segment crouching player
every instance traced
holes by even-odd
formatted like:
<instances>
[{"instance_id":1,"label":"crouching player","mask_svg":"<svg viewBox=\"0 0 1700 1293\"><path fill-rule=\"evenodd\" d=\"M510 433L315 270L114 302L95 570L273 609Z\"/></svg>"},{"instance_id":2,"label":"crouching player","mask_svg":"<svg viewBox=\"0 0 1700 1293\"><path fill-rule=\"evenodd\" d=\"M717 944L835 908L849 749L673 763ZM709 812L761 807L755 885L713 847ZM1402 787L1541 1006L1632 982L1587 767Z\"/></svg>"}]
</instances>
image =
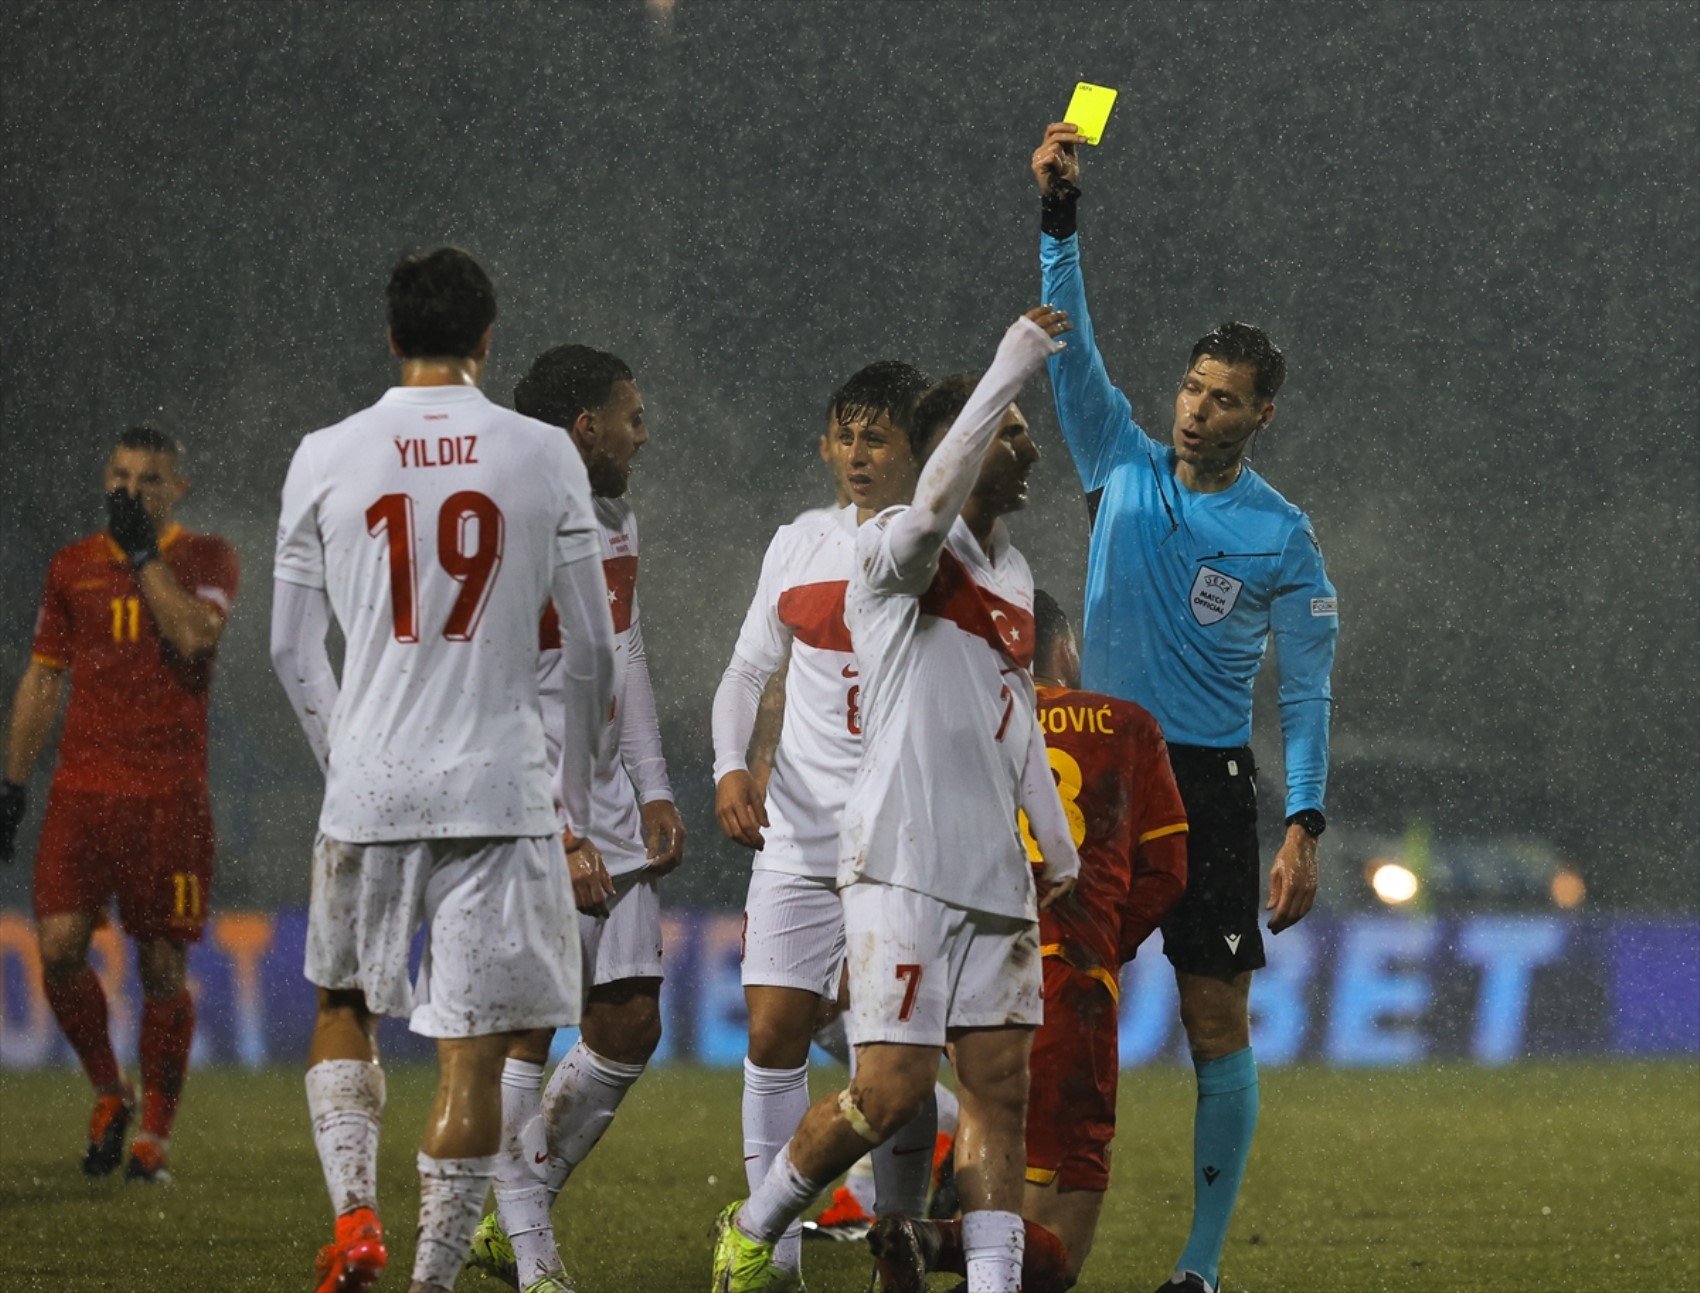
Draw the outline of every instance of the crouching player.
<instances>
[{"instance_id":1,"label":"crouching player","mask_svg":"<svg viewBox=\"0 0 1700 1293\"><path fill-rule=\"evenodd\" d=\"M551 1208L573 1171L596 1145L659 1043L662 949L659 880L682 860L684 831L670 788L638 612L638 526L626 495L634 457L648 440L643 400L629 367L618 357L577 344L540 354L514 392L517 412L565 428L584 461L593 495L616 643L614 703L597 749L587 833L602 859L573 867L585 996L578 1040L543 1087L543 1072L554 1030L534 1030L510 1045L502 1077L503 1143L495 1179L496 1212L483 1218L468 1264L525 1291L567 1287L551 1224ZM550 608L542 629L539 683L551 766L559 760L558 736L564 729L560 624Z\"/></svg>"},{"instance_id":2,"label":"crouching player","mask_svg":"<svg viewBox=\"0 0 1700 1293\"><path fill-rule=\"evenodd\" d=\"M207 782L207 717L214 656L237 588L238 559L223 538L190 533L172 521L173 508L187 488L175 439L153 428L136 427L121 434L105 467L109 528L61 549L50 565L32 656L15 696L0 797L0 861L11 857L31 769L46 746L68 672L72 692L37 855L34 901L47 1002L97 1094L82 1168L91 1178L112 1172L122 1157L134 1098L112 1051L105 994L87 959L93 933L114 896L124 929L136 940L143 999L140 1044L143 1110L125 1178L166 1181L168 1142L193 1040L194 1006L186 984L187 946L202 937L215 855Z\"/></svg>"}]
</instances>

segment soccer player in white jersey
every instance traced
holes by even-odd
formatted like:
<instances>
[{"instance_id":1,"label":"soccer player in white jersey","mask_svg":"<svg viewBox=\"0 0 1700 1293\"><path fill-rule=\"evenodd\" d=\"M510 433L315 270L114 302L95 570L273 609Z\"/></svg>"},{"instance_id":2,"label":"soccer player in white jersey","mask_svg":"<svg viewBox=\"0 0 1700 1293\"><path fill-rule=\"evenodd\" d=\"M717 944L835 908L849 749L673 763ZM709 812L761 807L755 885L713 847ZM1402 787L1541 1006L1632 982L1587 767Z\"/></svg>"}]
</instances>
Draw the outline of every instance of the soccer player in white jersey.
<instances>
[{"instance_id":1,"label":"soccer player in white jersey","mask_svg":"<svg viewBox=\"0 0 1700 1293\"><path fill-rule=\"evenodd\" d=\"M581 345L565 345L539 355L513 392L516 411L564 429L583 459L592 489L616 639L614 702L598 750L588 830L606 869L575 878L586 997L577 1041L543 1088L543 1073L554 1031L542 1028L513 1042L503 1072L503 1149L495 1180L497 1212L485 1218L474 1241L470 1264L524 1290L543 1287L563 1270L550 1223L550 1210L573 1170L595 1146L660 1042L662 949L659 879L682 861L684 831L668 778L638 608L639 530L627 493L634 457L649 439L643 399L630 368L616 356ZM546 739L553 741L560 721L562 654L558 623L551 612L543 623L539 671Z\"/></svg>"},{"instance_id":2,"label":"soccer player in white jersey","mask_svg":"<svg viewBox=\"0 0 1700 1293\"><path fill-rule=\"evenodd\" d=\"M1037 455L1012 398L1052 351L1067 319L1041 307L1008 330L992 368L957 412L953 384L922 398L908 422L911 443L929 444L944 408L955 418L924 468L911 506L883 512L859 532L846 606L862 684L863 750L844 812L838 873L849 964L851 1029L860 1063L849 1089L816 1103L748 1201L727 1207L718 1228L713 1286L722 1293L795 1289L794 1277L773 1263L773 1242L821 1189L861 1154L911 1121L936 1079L940 1047L951 1043L962 1103L957 1159L971 1291L1016 1291L1020 1277L1023 1134L1029 1030L1039 1022L1041 986L1034 882L1015 823L1020 802L1046 857L1046 902L1066 892L1079 865L1046 759L1027 667L1032 651L1032 577L997 517L1024 504L1026 475ZM921 1266L912 1242L905 1252L874 1251L888 1284L896 1261ZM900 1224L887 1234L912 1241L917 1232Z\"/></svg>"},{"instance_id":3,"label":"soccer player in white jersey","mask_svg":"<svg viewBox=\"0 0 1700 1293\"><path fill-rule=\"evenodd\" d=\"M337 1217L335 1239L319 1254L318 1293L352 1293L376 1282L387 1260L376 1210L376 1151L385 1087L375 1045L375 1015L406 1016L414 1032L437 1039L440 1079L418 1161L422 1197L411 1293L449 1293L461 1269L493 1174L501 1133L500 1071L514 1035L577 1022L581 998L578 935L568 871L595 869L587 828L594 752L613 692L613 636L586 468L562 431L495 406L478 391L495 313L494 291L483 269L466 252L448 247L401 260L387 285L389 337L402 377L376 404L301 441L284 486L276 552L272 636L273 663L327 779L314 856L305 972L319 992L306 1084L314 1136ZM537 684L539 608L552 601L571 649L563 653L563 752L552 791ZM324 643L333 613L347 645L339 680ZM416 980L409 982L409 943L420 925L427 931Z\"/></svg>"},{"instance_id":4,"label":"soccer player in white jersey","mask_svg":"<svg viewBox=\"0 0 1700 1293\"><path fill-rule=\"evenodd\" d=\"M807 1053L822 1010L837 998L843 965L842 917L836 894L838 820L860 751L860 686L842 611L858 522L911 495L919 469L907 437L893 425L895 413L927 387L926 377L908 364L888 360L865 366L832 395L822 454L847 505L806 511L774 534L733 655L715 697L713 720L717 817L729 838L757 851L746 903L742 976L750 1023L742 1113L746 1170L753 1187L808 1108ZM766 785L760 785L745 761L765 684L784 666L784 718ZM794 1225L782 1240L778 1260L789 1272L800 1270L800 1230ZM918 1161L922 1204L931 1162L929 1155Z\"/></svg>"}]
</instances>

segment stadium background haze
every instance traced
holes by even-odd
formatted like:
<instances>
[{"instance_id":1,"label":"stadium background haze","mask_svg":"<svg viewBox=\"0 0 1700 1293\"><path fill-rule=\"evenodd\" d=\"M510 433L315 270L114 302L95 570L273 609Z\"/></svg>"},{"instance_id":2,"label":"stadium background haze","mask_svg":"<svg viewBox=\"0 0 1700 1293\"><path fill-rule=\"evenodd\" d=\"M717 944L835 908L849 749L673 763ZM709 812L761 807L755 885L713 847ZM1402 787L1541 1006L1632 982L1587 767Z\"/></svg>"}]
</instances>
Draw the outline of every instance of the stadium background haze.
<instances>
[{"instance_id":1,"label":"stadium background haze","mask_svg":"<svg viewBox=\"0 0 1700 1293\"><path fill-rule=\"evenodd\" d=\"M936 373L984 365L1005 322L1036 301L1037 208L1026 157L1080 78L1122 91L1102 146L1087 155L1082 241L1101 346L1144 425L1162 436L1188 345L1224 317L1259 322L1284 346L1292 375L1254 463L1313 517L1343 599L1325 877L1344 868L1349 829L1539 840L1581 872L1591 904L1693 912L1699 906L1700 558L1700 182L1696 182L1700 12L1685 4L1283 4L1051 6L737 3L466 6L462 5L11 3L0 18L0 202L8 229L0 286L3 688L22 671L48 556L101 524L99 466L116 431L141 420L168 427L188 444L186 523L227 536L243 555L244 584L218 666L212 749L224 907L301 906L321 781L266 659L272 529L286 464L299 437L373 400L394 378L383 334L383 279L402 250L452 241L474 250L495 278L501 310L484 388L502 403L536 352L568 340L616 351L637 370L655 428L631 487L644 527L644 620L670 764L692 839L672 902L738 905L749 860L713 826L709 704L774 525L830 497L815 451L829 391L864 362L897 355ZM1044 453L1017 537L1043 585L1079 614L1087 519L1042 383L1022 401ZM1257 731L1266 798L1281 784L1273 686L1260 686ZM45 767L0 906L25 908Z\"/></svg>"}]
</instances>

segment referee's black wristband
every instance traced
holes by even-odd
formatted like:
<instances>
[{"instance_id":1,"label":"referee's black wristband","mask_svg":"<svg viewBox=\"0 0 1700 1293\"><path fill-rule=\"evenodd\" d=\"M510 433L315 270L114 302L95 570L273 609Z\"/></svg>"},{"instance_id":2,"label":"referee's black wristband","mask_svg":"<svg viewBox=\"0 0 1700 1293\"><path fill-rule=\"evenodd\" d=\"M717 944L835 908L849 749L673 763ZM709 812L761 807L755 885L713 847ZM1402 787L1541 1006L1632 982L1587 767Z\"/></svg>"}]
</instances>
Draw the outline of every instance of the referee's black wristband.
<instances>
[{"instance_id":1,"label":"referee's black wristband","mask_svg":"<svg viewBox=\"0 0 1700 1293\"><path fill-rule=\"evenodd\" d=\"M1076 205L1082 191L1070 181L1057 179L1042 197L1041 214L1041 228L1043 233L1057 239L1069 238L1076 232L1077 222Z\"/></svg>"},{"instance_id":2,"label":"referee's black wristband","mask_svg":"<svg viewBox=\"0 0 1700 1293\"><path fill-rule=\"evenodd\" d=\"M1298 825L1314 838L1320 837L1326 829L1326 820L1323 814L1315 809L1304 809L1287 817L1286 822L1288 826Z\"/></svg>"}]
</instances>

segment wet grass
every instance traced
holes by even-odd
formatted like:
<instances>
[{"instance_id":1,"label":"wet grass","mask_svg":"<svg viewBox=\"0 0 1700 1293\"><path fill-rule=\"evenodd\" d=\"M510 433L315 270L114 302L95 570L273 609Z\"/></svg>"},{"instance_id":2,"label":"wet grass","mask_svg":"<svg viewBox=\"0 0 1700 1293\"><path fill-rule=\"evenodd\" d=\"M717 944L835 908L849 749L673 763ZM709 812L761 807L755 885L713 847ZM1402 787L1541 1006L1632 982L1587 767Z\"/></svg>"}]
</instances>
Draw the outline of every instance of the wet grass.
<instances>
[{"instance_id":1,"label":"wet grass","mask_svg":"<svg viewBox=\"0 0 1700 1293\"><path fill-rule=\"evenodd\" d=\"M1263 1074L1263 1122L1224 1264L1226 1290L1360 1293L1364 1290L1700 1290L1700 1065L1556 1064L1491 1071L1451 1067L1365 1073L1289 1068ZM195 1073L173 1150L178 1180L165 1190L83 1181L75 1168L87 1092L72 1074L0 1075L0 1289L177 1292L310 1289L312 1255L329 1231L328 1207L309 1137L298 1072ZM556 1219L582 1293L707 1289L707 1231L720 1204L743 1193L738 1136L738 1074L677 1068L647 1075L564 1197ZM1189 1206L1191 1075L1179 1069L1124 1074L1116 1175L1081 1293L1150 1293L1183 1241ZM405 1290L416 1201L413 1152L434 1078L418 1067L392 1071L381 1176L393 1263L381 1289ZM810 1245L805 1253L811 1293L849 1293L866 1288L867 1263L852 1245ZM468 1273L462 1293L502 1287ZM817 1093L836 1075L817 1075Z\"/></svg>"}]
</instances>

